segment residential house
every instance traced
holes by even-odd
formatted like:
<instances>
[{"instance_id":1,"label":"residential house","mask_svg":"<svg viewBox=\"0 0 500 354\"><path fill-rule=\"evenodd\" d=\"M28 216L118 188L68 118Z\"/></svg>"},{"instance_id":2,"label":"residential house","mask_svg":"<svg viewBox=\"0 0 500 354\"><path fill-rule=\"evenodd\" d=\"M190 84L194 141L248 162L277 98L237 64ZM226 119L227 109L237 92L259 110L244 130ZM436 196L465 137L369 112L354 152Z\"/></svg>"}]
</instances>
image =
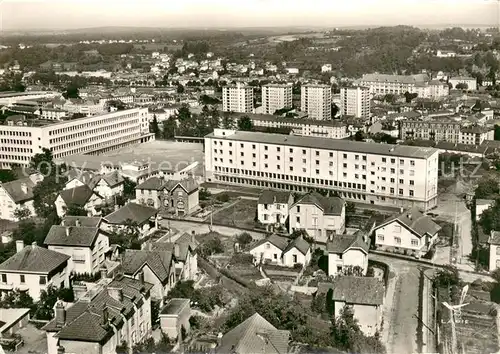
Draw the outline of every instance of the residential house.
<instances>
[{"instance_id":1,"label":"residential house","mask_svg":"<svg viewBox=\"0 0 500 354\"><path fill-rule=\"evenodd\" d=\"M126 342L131 347L138 343L143 341L151 336L151 302L150 291L153 285L134 279L122 277L113 280L105 279L106 284L99 284L99 289L87 293L85 297L65 308L64 303L58 302L54 308L55 318L42 328L46 331L47 343L47 354L70 353L89 353L112 354L116 353L116 347Z\"/></svg>"},{"instance_id":2,"label":"residential house","mask_svg":"<svg viewBox=\"0 0 500 354\"><path fill-rule=\"evenodd\" d=\"M137 202L159 209L162 211L181 216L188 215L199 208L199 186L193 178L188 178L180 181L174 180L169 180L159 177L152 177L136 187L136 198Z\"/></svg>"},{"instance_id":3,"label":"residential house","mask_svg":"<svg viewBox=\"0 0 500 354\"><path fill-rule=\"evenodd\" d=\"M383 283L378 278L370 277L345 276L336 278L335 283L318 283L318 293L326 292L328 297L330 296L334 304L334 311L335 317L340 316L341 312L345 306L349 306L353 311L354 318L357 320L361 330L368 336L372 336L381 329L385 290Z\"/></svg>"},{"instance_id":4,"label":"residential house","mask_svg":"<svg viewBox=\"0 0 500 354\"><path fill-rule=\"evenodd\" d=\"M490 272L496 270L494 269L500 268L500 231L491 231L491 234L488 240L489 248L489 270Z\"/></svg>"},{"instance_id":5,"label":"residential house","mask_svg":"<svg viewBox=\"0 0 500 354\"><path fill-rule=\"evenodd\" d=\"M109 240L108 233L100 228L102 219L99 217L83 217L67 216L62 220L61 225L53 225L49 231L44 242L50 250L65 254L71 257L73 272L80 273L94 274L100 271L100 267L105 259L105 254L109 248Z\"/></svg>"},{"instance_id":6,"label":"residential house","mask_svg":"<svg viewBox=\"0 0 500 354\"><path fill-rule=\"evenodd\" d=\"M312 192L307 194L294 203L290 209L289 232L291 233L295 230L305 230L316 241L325 242L335 234L343 234L345 230L345 201L338 197L325 197L316 192Z\"/></svg>"},{"instance_id":7,"label":"residential house","mask_svg":"<svg viewBox=\"0 0 500 354\"><path fill-rule=\"evenodd\" d=\"M39 300L41 291L46 290L49 286L53 286L57 288L65 287L69 287L69 280L71 271L70 264L70 256L38 246L35 243L30 246L25 246L21 239L16 242L16 253L1 264L0 265L0 291L7 292L17 289L27 292L35 301Z\"/></svg>"},{"instance_id":8,"label":"residential house","mask_svg":"<svg viewBox=\"0 0 500 354\"><path fill-rule=\"evenodd\" d=\"M160 320L160 327L163 333L172 339L176 338L181 339L182 329L183 327L187 334L190 330L190 325L189 320L191 316L190 299L182 298L171 298L159 314Z\"/></svg>"},{"instance_id":9,"label":"residential house","mask_svg":"<svg viewBox=\"0 0 500 354\"><path fill-rule=\"evenodd\" d=\"M61 191L56 199L55 204L58 217L63 217L66 213L68 208L73 207L84 208L82 209L86 210L88 215L97 215L98 213L95 207L100 207L104 202L104 198L90 189L87 185L83 185L74 188Z\"/></svg>"},{"instance_id":10,"label":"residential house","mask_svg":"<svg viewBox=\"0 0 500 354\"><path fill-rule=\"evenodd\" d=\"M16 210L27 210L31 216L35 216L36 212L34 206L34 197L33 190L36 185L42 178L38 175L32 175L32 176L15 180L10 182L0 183L0 219L3 219L13 221L19 221L15 214Z\"/></svg>"},{"instance_id":11,"label":"residential house","mask_svg":"<svg viewBox=\"0 0 500 354\"><path fill-rule=\"evenodd\" d=\"M152 285L151 292L152 298L162 302L164 298L176 282L175 267L174 259L171 252L164 250L136 250L126 249L122 256L121 264L124 275L131 278L142 280Z\"/></svg>"},{"instance_id":12,"label":"residential house","mask_svg":"<svg viewBox=\"0 0 500 354\"><path fill-rule=\"evenodd\" d=\"M290 338L290 331L286 330L278 330L270 323L259 314L255 313L237 326L222 336L221 336L215 352L223 354L229 353L240 354L252 354L256 353L277 354L285 354L290 352L289 344Z\"/></svg>"},{"instance_id":13,"label":"residential house","mask_svg":"<svg viewBox=\"0 0 500 354\"><path fill-rule=\"evenodd\" d=\"M112 231L118 229L122 229L128 226L135 225L142 234L149 232L157 228L157 217L158 211L157 209L140 204L134 203L127 203L126 205L108 215L103 217L103 229L107 231Z\"/></svg>"},{"instance_id":14,"label":"residential house","mask_svg":"<svg viewBox=\"0 0 500 354\"><path fill-rule=\"evenodd\" d=\"M349 271L355 267L361 267L362 275L366 275L368 264L368 256L369 246L359 231L352 235L336 235L333 239L328 242L326 248L328 256L328 275L331 276L342 275Z\"/></svg>"},{"instance_id":15,"label":"residential house","mask_svg":"<svg viewBox=\"0 0 500 354\"><path fill-rule=\"evenodd\" d=\"M293 203L293 196L291 192L267 190L264 190L261 194L258 201L257 212L259 222L266 226L267 229L278 229L285 225L285 223L289 215L289 210Z\"/></svg>"},{"instance_id":16,"label":"residential house","mask_svg":"<svg viewBox=\"0 0 500 354\"><path fill-rule=\"evenodd\" d=\"M68 180L64 188L65 189L71 189L77 187L86 185L94 192L106 199L110 199L117 195L123 195L124 179L118 171L114 171L102 175L87 171L82 171L77 169L73 169L68 172Z\"/></svg>"},{"instance_id":17,"label":"residential house","mask_svg":"<svg viewBox=\"0 0 500 354\"><path fill-rule=\"evenodd\" d=\"M375 244L377 248L384 250L402 252L419 257L426 253L432 246L437 239L441 227L433 221L431 217L423 214L416 208L407 211L403 211L400 215L391 218L374 228L375 236Z\"/></svg>"},{"instance_id":18,"label":"residential house","mask_svg":"<svg viewBox=\"0 0 500 354\"><path fill-rule=\"evenodd\" d=\"M292 267L299 263L305 266L310 263L311 255L311 248L308 242L306 241L300 236L293 240L273 234L267 238L261 240L251 247L248 252L252 255L256 264L268 262L282 266Z\"/></svg>"},{"instance_id":19,"label":"residential house","mask_svg":"<svg viewBox=\"0 0 500 354\"><path fill-rule=\"evenodd\" d=\"M198 272L198 262L196 250L198 244L195 238L194 232L191 234L184 233L173 242L158 242L152 243L152 249L158 251L165 250L171 252L173 256L175 264L176 278L179 280L195 280Z\"/></svg>"}]
</instances>

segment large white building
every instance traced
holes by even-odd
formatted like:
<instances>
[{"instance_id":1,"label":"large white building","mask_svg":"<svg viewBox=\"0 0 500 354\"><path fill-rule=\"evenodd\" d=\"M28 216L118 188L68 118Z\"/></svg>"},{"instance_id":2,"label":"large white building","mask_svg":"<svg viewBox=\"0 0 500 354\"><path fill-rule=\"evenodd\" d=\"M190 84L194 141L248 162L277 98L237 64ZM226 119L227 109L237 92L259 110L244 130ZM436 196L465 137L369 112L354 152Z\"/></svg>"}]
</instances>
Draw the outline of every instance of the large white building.
<instances>
[{"instance_id":1,"label":"large white building","mask_svg":"<svg viewBox=\"0 0 500 354\"><path fill-rule=\"evenodd\" d=\"M46 148L51 150L55 159L77 154L83 154L109 150L134 143L149 141L155 138L149 132L149 126L147 115L147 109L141 108L136 108L128 110L118 111L102 115L65 121L34 121L28 125L0 125L0 168L9 168L13 164L28 165L32 157Z\"/></svg>"},{"instance_id":2,"label":"large white building","mask_svg":"<svg viewBox=\"0 0 500 354\"><path fill-rule=\"evenodd\" d=\"M364 74L360 82L361 85L369 88L372 95L378 95L393 94L402 95L406 92L412 93L416 85L420 85L429 81L429 77L425 74L411 75L398 75L376 74Z\"/></svg>"},{"instance_id":3,"label":"large white building","mask_svg":"<svg viewBox=\"0 0 500 354\"><path fill-rule=\"evenodd\" d=\"M263 113L268 114L274 114L275 111L284 108L292 108L292 84L269 84L262 86L262 101Z\"/></svg>"},{"instance_id":4,"label":"large white building","mask_svg":"<svg viewBox=\"0 0 500 354\"><path fill-rule=\"evenodd\" d=\"M306 84L301 87L301 110L307 113L309 119L326 120L331 119L331 107L332 101L331 88L329 85L313 84Z\"/></svg>"},{"instance_id":5,"label":"large white building","mask_svg":"<svg viewBox=\"0 0 500 354\"><path fill-rule=\"evenodd\" d=\"M353 116L357 118L370 118L370 91L368 87L356 86L354 87L342 87L340 93L341 97L340 108L342 115L346 115Z\"/></svg>"},{"instance_id":6,"label":"large white building","mask_svg":"<svg viewBox=\"0 0 500 354\"><path fill-rule=\"evenodd\" d=\"M304 192L313 189L321 189L338 193L342 198L370 204L402 206L417 206L422 209L427 210L437 205L438 163L438 150L433 148L369 143L311 137L306 137L218 129L205 137L205 165L207 182L211 182Z\"/></svg>"},{"instance_id":7,"label":"large white building","mask_svg":"<svg viewBox=\"0 0 500 354\"><path fill-rule=\"evenodd\" d=\"M232 112L253 113L253 88L245 85L241 83L238 83L235 85L226 86L222 88L223 106L223 111Z\"/></svg>"}]
</instances>

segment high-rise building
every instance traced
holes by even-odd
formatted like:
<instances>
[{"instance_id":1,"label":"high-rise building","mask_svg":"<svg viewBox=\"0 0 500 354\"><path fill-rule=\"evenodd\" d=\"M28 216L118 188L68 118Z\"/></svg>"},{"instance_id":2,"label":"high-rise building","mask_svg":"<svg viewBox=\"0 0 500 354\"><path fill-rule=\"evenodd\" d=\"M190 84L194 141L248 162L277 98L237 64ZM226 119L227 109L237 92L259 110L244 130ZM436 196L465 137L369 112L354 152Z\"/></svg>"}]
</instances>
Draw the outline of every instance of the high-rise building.
<instances>
[{"instance_id":1,"label":"high-rise building","mask_svg":"<svg viewBox=\"0 0 500 354\"><path fill-rule=\"evenodd\" d=\"M438 150L434 148L370 143L322 138L215 129L214 133L205 136L205 176L207 182L222 183L233 185L294 191L299 193L319 189L328 192L336 192L342 198L362 203L403 207L417 207L423 210L429 210L437 205L438 185Z\"/></svg>"},{"instance_id":2,"label":"high-rise building","mask_svg":"<svg viewBox=\"0 0 500 354\"><path fill-rule=\"evenodd\" d=\"M237 83L236 85L232 85L223 87L222 91L223 105L223 111L229 112L252 113L254 108L253 101L253 88L245 85L241 83Z\"/></svg>"},{"instance_id":3,"label":"high-rise building","mask_svg":"<svg viewBox=\"0 0 500 354\"><path fill-rule=\"evenodd\" d=\"M135 143L154 140L154 135L149 133L148 112L147 108L134 108L95 116L65 121L58 121L22 120L15 122L8 121L6 125L0 125L0 168L8 168L14 165L28 165L35 154L41 153L43 148L50 149L55 159L77 154L83 154L101 151L105 151Z\"/></svg>"},{"instance_id":4,"label":"high-rise building","mask_svg":"<svg viewBox=\"0 0 500 354\"><path fill-rule=\"evenodd\" d=\"M263 113L268 114L274 114L275 111L284 108L292 108L292 84L269 84L262 86L262 101Z\"/></svg>"},{"instance_id":5,"label":"high-rise building","mask_svg":"<svg viewBox=\"0 0 500 354\"><path fill-rule=\"evenodd\" d=\"M341 98L340 106L341 114L344 115L353 116L357 118L370 118L370 91L368 87L356 86L354 87L343 87L340 92Z\"/></svg>"},{"instance_id":6,"label":"high-rise building","mask_svg":"<svg viewBox=\"0 0 500 354\"><path fill-rule=\"evenodd\" d=\"M329 85L315 84L307 84L302 86L301 91L301 110L307 113L309 119L326 120L331 119L331 107L332 101L331 88Z\"/></svg>"}]
</instances>

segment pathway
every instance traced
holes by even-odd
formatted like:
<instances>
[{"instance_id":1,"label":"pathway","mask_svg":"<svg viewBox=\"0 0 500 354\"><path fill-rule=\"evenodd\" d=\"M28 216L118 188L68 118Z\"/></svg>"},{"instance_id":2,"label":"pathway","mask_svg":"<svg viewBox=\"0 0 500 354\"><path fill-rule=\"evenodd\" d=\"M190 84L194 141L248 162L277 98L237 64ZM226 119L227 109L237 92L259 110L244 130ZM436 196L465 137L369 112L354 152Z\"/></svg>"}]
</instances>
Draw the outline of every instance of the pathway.
<instances>
[{"instance_id":1,"label":"pathway","mask_svg":"<svg viewBox=\"0 0 500 354\"><path fill-rule=\"evenodd\" d=\"M191 234L192 231L194 231L198 234L202 234L210 232L210 228L210 224L183 220L171 220L163 219L159 221L161 225L168 228L169 226L176 229L180 232L185 232ZM232 237L243 232L247 232L251 235L253 239L258 240L265 238L266 234L263 232L252 231L248 231L232 227L213 225L211 228L213 232L214 231L219 233L223 235Z\"/></svg>"}]
</instances>

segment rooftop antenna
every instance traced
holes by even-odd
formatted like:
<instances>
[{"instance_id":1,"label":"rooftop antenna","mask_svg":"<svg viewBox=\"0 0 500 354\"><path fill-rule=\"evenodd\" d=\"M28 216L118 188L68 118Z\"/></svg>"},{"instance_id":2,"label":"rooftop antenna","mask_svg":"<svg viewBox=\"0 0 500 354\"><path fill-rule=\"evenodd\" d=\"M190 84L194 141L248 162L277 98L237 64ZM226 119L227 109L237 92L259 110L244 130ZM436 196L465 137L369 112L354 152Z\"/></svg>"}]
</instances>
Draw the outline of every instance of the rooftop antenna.
<instances>
[{"instance_id":1,"label":"rooftop antenna","mask_svg":"<svg viewBox=\"0 0 500 354\"><path fill-rule=\"evenodd\" d=\"M460 299L459 304L455 305L451 305L447 302L443 302L443 304L449 311L451 325L452 333L452 343L451 354L458 354L458 350L456 332L456 317L460 318L461 314L461 309L469 303L462 303L465 299L469 286L465 285L462 291Z\"/></svg>"}]
</instances>

